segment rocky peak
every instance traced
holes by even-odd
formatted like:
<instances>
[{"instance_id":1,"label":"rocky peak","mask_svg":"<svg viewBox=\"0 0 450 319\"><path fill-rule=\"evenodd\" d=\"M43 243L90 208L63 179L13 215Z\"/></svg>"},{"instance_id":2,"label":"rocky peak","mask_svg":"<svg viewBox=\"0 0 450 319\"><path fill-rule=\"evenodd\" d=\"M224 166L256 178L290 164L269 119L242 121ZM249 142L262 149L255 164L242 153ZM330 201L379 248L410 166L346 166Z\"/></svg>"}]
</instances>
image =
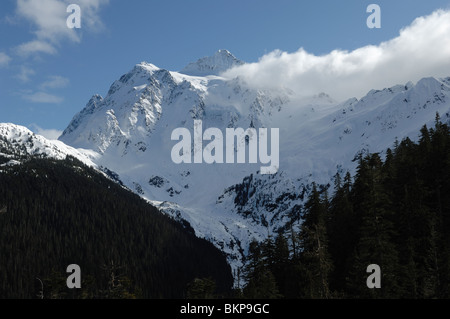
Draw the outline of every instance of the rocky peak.
<instances>
[{"instance_id":1,"label":"rocky peak","mask_svg":"<svg viewBox=\"0 0 450 319\"><path fill-rule=\"evenodd\" d=\"M232 54L227 50L219 50L212 56L208 57L204 57L198 60L187 65L180 73L196 76L217 75L231 68L237 66L242 65L245 63L238 59Z\"/></svg>"}]
</instances>

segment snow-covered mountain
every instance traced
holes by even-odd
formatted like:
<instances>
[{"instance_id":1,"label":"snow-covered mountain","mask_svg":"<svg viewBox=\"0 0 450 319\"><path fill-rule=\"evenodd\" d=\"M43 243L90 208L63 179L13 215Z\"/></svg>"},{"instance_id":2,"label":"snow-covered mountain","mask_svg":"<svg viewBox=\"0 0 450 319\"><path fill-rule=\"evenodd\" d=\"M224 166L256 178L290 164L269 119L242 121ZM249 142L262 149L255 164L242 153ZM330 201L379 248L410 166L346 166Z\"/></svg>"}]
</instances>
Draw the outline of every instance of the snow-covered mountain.
<instances>
[{"instance_id":1,"label":"snow-covered mountain","mask_svg":"<svg viewBox=\"0 0 450 319\"><path fill-rule=\"evenodd\" d=\"M17 160L18 157L34 156L41 157L48 157L62 160L66 158L68 155L77 158L85 164L92 167L97 168L97 165L93 162L93 158L97 155L96 153L88 150L78 150L63 143L63 142L56 140L49 140L39 135L37 135L25 127L9 123L0 123L0 156L11 159L11 161L2 165L8 165L21 164Z\"/></svg>"},{"instance_id":2,"label":"snow-covered mountain","mask_svg":"<svg viewBox=\"0 0 450 319\"><path fill-rule=\"evenodd\" d=\"M188 64L180 73L186 74L194 76L199 76L218 75L223 72L233 67L242 65L245 63L234 56L227 50L218 50L214 55L210 57L206 57L202 58L195 62Z\"/></svg>"},{"instance_id":3,"label":"snow-covered mountain","mask_svg":"<svg viewBox=\"0 0 450 319\"><path fill-rule=\"evenodd\" d=\"M166 213L189 222L199 236L210 240L227 253L233 267L238 267L251 239L264 239L268 234L283 228L290 219L298 217L301 206L309 192L311 181L327 185L337 171L354 171L356 164L353 159L362 152L381 152L392 146L395 140L408 137L415 140L422 125L433 123L437 111L448 122L450 110L450 79L425 78L416 83L409 83L370 92L361 99L351 98L344 102L337 102L319 89L316 96L304 98L300 92L278 89L254 90L241 79L227 79L220 76L222 71L243 63L225 50L220 50L215 55L190 64L180 72L172 72L144 62L137 65L113 84L104 98L99 95L92 97L83 110L75 116L60 138L60 142L47 142L50 149L55 145L93 162L97 167L105 167L116 174L122 183L159 207ZM171 139L172 132L177 128L187 128L192 134L195 120L202 120L203 130L217 128L225 132L226 128L279 128L280 142L279 171L272 175L260 175L260 164L175 164L171 157L172 148L178 142Z\"/></svg>"}]
</instances>

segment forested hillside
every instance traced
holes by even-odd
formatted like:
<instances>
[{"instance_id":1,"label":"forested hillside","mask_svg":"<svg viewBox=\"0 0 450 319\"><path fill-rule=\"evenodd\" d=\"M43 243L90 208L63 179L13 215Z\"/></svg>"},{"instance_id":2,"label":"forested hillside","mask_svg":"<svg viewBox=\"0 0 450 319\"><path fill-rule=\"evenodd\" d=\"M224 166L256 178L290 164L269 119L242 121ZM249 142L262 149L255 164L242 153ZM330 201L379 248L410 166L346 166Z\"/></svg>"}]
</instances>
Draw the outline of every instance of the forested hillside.
<instances>
[{"instance_id":1,"label":"forested hillside","mask_svg":"<svg viewBox=\"0 0 450 319\"><path fill-rule=\"evenodd\" d=\"M230 268L221 252L208 242L196 237L188 226L182 225L159 212L139 197L74 159L69 157L64 161L60 161L22 156L20 165L3 165L0 169L0 298L36 298L42 294L44 298L180 298L186 297L188 286L197 278L210 278L216 285L216 293L222 293L231 289L232 279ZM69 290L66 285L66 267L71 264L77 264L81 267L82 289ZM18 153L7 149L7 142L2 140L2 154ZM5 154L0 163L14 164Z\"/></svg>"},{"instance_id":2,"label":"forested hillside","mask_svg":"<svg viewBox=\"0 0 450 319\"><path fill-rule=\"evenodd\" d=\"M395 143L393 149L388 149L384 160L379 154L370 154L360 157L356 176L336 174L334 191L327 191L327 187L312 186L311 194L301 213L303 221L300 231L271 237L261 244L254 242L251 246L245 274L248 283L243 291L245 297L256 298L450 298L450 130L448 125L442 123L437 115L435 127L430 129L425 126L421 129L419 142L415 143L408 139ZM381 269L381 289L369 289L365 283L368 277L367 266L377 264Z\"/></svg>"}]
</instances>

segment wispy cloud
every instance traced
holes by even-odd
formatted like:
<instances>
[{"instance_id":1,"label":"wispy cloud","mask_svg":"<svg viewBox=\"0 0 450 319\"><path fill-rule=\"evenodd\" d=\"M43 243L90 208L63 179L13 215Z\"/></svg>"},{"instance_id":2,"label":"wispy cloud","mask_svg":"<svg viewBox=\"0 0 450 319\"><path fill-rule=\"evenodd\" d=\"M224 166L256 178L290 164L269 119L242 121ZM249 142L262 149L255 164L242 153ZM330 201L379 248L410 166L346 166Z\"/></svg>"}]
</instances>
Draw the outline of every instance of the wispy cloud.
<instances>
[{"instance_id":1,"label":"wispy cloud","mask_svg":"<svg viewBox=\"0 0 450 319\"><path fill-rule=\"evenodd\" d=\"M34 41L27 42L20 45L16 48L16 52L21 56L27 57L31 54L36 53L43 53L50 54L52 55L57 53L57 51L55 47L51 44L47 42L38 40L34 40Z\"/></svg>"},{"instance_id":2,"label":"wispy cloud","mask_svg":"<svg viewBox=\"0 0 450 319\"><path fill-rule=\"evenodd\" d=\"M62 103L64 99L61 97L44 92L34 92L36 93L23 94L22 97L23 99L33 103L38 103L57 104Z\"/></svg>"},{"instance_id":3,"label":"wispy cloud","mask_svg":"<svg viewBox=\"0 0 450 319\"><path fill-rule=\"evenodd\" d=\"M62 41L81 42L81 33L75 29L68 28L66 22L68 16L67 7L71 3L80 5L82 12L82 29L97 30L102 24L98 13L101 6L109 3L109 0L26 0L17 0L16 12L16 16L30 22L33 26L34 39L21 44L17 48L18 53L25 56L35 53L55 54L59 45Z\"/></svg>"},{"instance_id":4,"label":"wispy cloud","mask_svg":"<svg viewBox=\"0 0 450 319\"><path fill-rule=\"evenodd\" d=\"M352 97L360 97L373 88L382 88L411 81L416 81L423 77L432 76L450 76L450 11L439 10L428 16L417 18L412 24L401 30L399 36L391 40L375 46L366 46L350 52L346 51L336 50L320 57L301 49L293 53L274 51L262 57L259 62L237 67L226 72L224 76L232 78L240 76L251 85L259 88L279 86L291 88L306 95L314 95L321 92L325 92L338 99L344 99Z\"/></svg>"},{"instance_id":5,"label":"wispy cloud","mask_svg":"<svg viewBox=\"0 0 450 319\"><path fill-rule=\"evenodd\" d=\"M2 67L8 65L11 60L11 56L10 58L6 53L3 52L0 52L0 67Z\"/></svg>"},{"instance_id":6,"label":"wispy cloud","mask_svg":"<svg viewBox=\"0 0 450 319\"><path fill-rule=\"evenodd\" d=\"M7 16L7 23L12 25L27 22L31 25L30 39L10 49L11 52L23 59L33 58L33 60L40 57L41 54L53 55L57 54L62 45L66 42L78 43L81 42L84 31L97 32L103 27L99 14L101 7L109 3L109 0L15 0L16 8L14 16ZM70 81L66 78L61 76L53 75L44 80L40 85L36 84L33 90L25 92L17 92L23 100L33 103L60 104L64 101L63 97L49 93L48 90L64 88L68 86ZM81 9L81 29L72 29L67 26L67 19L70 14L66 10L70 4L78 4ZM22 65L17 66L20 70L14 77L23 83L30 82L32 76L36 76L35 70L29 66L30 62L29 60ZM5 54L0 52L0 67L8 64L11 58Z\"/></svg>"},{"instance_id":7,"label":"wispy cloud","mask_svg":"<svg viewBox=\"0 0 450 319\"><path fill-rule=\"evenodd\" d=\"M34 75L35 73L36 72L32 69L26 66L21 66L20 69L20 71L15 77L21 81L21 82L25 83L30 81L30 77Z\"/></svg>"},{"instance_id":8,"label":"wispy cloud","mask_svg":"<svg viewBox=\"0 0 450 319\"><path fill-rule=\"evenodd\" d=\"M54 76L49 76L47 81L43 82L40 86L41 89L44 90L49 89L53 89L64 88L68 86L70 82L69 79L61 76L53 75Z\"/></svg>"},{"instance_id":9,"label":"wispy cloud","mask_svg":"<svg viewBox=\"0 0 450 319\"><path fill-rule=\"evenodd\" d=\"M104 26L99 16L99 12L101 7L108 4L110 0L80 0L74 1L70 0L66 0L66 3L72 3L80 5L83 13L83 22L88 29L94 32L101 30Z\"/></svg>"},{"instance_id":10,"label":"wispy cloud","mask_svg":"<svg viewBox=\"0 0 450 319\"><path fill-rule=\"evenodd\" d=\"M40 135L48 139L52 140L56 140L61 135L63 131L55 129L46 129L42 128L36 124L31 124L30 127L32 131L36 134Z\"/></svg>"}]
</instances>

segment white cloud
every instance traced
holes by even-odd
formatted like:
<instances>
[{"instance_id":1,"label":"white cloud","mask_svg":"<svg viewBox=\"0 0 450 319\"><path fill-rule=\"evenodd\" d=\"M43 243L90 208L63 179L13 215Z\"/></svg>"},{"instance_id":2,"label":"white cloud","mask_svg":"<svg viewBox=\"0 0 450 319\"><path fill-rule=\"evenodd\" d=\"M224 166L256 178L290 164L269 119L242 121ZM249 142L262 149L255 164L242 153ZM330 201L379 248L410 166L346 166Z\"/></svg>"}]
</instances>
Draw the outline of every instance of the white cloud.
<instances>
[{"instance_id":1,"label":"white cloud","mask_svg":"<svg viewBox=\"0 0 450 319\"><path fill-rule=\"evenodd\" d=\"M55 47L47 42L39 40L32 40L34 41L27 42L20 45L16 48L16 51L19 55L24 56L28 56L31 54L35 53L39 53L56 54L57 51Z\"/></svg>"},{"instance_id":2,"label":"white cloud","mask_svg":"<svg viewBox=\"0 0 450 319\"><path fill-rule=\"evenodd\" d=\"M25 83L30 81L30 77L34 75L35 73L35 71L34 70L30 68L25 66L21 66L20 71L15 77L21 81L21 82Z\"/></svg>"},{"instance_id":3,"label":"white cloud","mask_svg":"<svg viewBox=\"0 0 450 319\"><path fill-rule=\"evenodd\" d=\"M101 30L104 27L101 20L98 15L98 11L100 10L100 7L109 4L109 0L76 0L74 1L70 0L66 0L66 3L71 3L78 4L81 8L83 16L82 19L82 23L87 26L90 30L95 31Z\"/></svg>"},{"instance_id":4,"label":"white cloud","mask_svg":"<svg viewBox=\"0 0 450 319\"><path fill-rule=\"evenodd\" d=\"M47 81L43 82L40 86L40 87L42 90L49 89L54 89L67 87L69 84L69 79L61 76L52 75L54 76L49 76Z\"/></svg>"},{"instance_id":5,"label":"white cloud","mask_svg":"<svg viewBox=\"0 0 450 319\"><path fill-rule=\"evenodd\" d=\"M58 96L49 94L45 92L37 92L35 93L22 95L22 98L30 102L37 103L60 104L59 103L63 102L63 98Z\"/></svg>"},{"instance_id":6,"label":"white cloud","mask_svg":"<svg viewBox=\"0 0 450 319\"><path fill-rule=\"evenodd\" d=\"M32 130L35 134L40 135L50 140L57 140L59 136L61 136L63 131L55 129L44 129L40 127L36 124L32 124L30 125Z\"/></svg>"},{"instance_id":7,"label":"white cloud","mask_svg":"<svg viewBox=\"0 0 450 319\"><path fill-rule=\"evenodd\" d=\"M360 98L373 88L382 88L417 80L423 77L432 76L441 77L450 75L450 11L439 10L428 16L417 18L411 25L401 30L399 36L391 40L375 46L366 46L350 52L346 51L335 50L325 55L319 56L308 53L302 48L294 53L275 51L264 56L256 63L248 64L231 69L223 75L227 77L241 77L251 85L261 88L279 86L287 87L295 90L306 96L314 95L323 91L340 100L355 96Z\"/></svg>"},{"instance_id":8,"label":"white cloud","mask_svg":"<svg viewBox=\"0 0 450 319\"><path fill-rule=\"evenodd\" d=\"M39 40L46 40L53 42L60 40L62 38L68 38L74 41L78 41L79 39L75 31L75 30L67 28L66 23L67 14L66 11L67 6L64 1L54 0L17 0L17 14L33 23L38 28L34 32Z\"/></svg>"},{"instance_id":9,"label":"white cloud","mask_svg":"<svg viewBox=\"0 0 450 319\"><path fill-rule=\"evenodd\" d=\"M109 0L21 0L17 0L16 16L26 19L32 24L35 29L34 31L35 39L20 45L17 49L19 54L26 55L33 53L41 53L54 54L57 52L57 48L61 41L66 40L77 43L81 41L80 31L76 29L71 29L67 27L66 21L70 13L67 13L67 8L69 4L79 4L81 8L81 13L82 29L86 28L96 31L102 24L98 12L101 6L109 3Z\"/></svg>"},{"instance_id":10,"label":"white cloud","mask_svg":"<svg viewBox=\"0 0 450 319\"><path fill-rule=\"evenodd\" d=\"M3 52L0 52L0 67L8 65L8 64L11 60L11 59L8 55Z\"/></svg>"}]
</instances>

